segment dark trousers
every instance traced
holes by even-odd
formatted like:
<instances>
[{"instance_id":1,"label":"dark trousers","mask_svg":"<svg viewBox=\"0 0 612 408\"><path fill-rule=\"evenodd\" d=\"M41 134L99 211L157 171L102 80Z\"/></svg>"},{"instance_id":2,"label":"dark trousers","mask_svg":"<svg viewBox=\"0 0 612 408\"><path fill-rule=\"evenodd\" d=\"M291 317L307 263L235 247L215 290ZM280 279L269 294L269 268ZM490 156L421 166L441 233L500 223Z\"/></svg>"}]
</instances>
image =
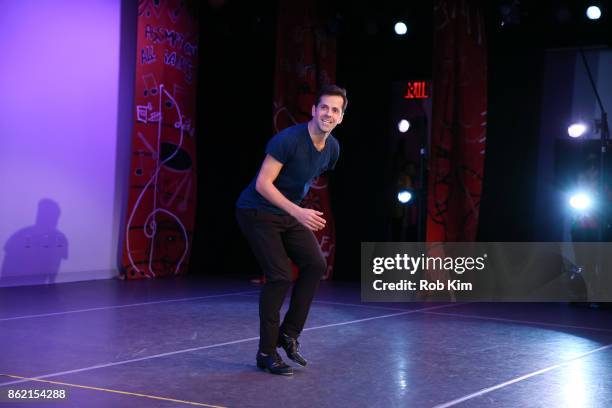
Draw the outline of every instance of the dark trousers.
<instances>
[{"instance_id":1,"label":"dark trousers","mask_svg":"<svg viewBox=\"0 0 612 408\"><path fill-rule=\"evenodd\" d=\"M266 278L266 282L261 289L259 305L260 327L259 352L269 354L275 351L280 331L294 338L298 337L304 326L315 292L326 269L326 263L313 232L302 225L293 217L288 215L276 215L264 210L236 208L236 217L241 230L247 239ZM280 310L291 284L291 259L299 269L299 276L294 285L288 310L281 325L280 322Z\"/></svg>"}]
</instances>

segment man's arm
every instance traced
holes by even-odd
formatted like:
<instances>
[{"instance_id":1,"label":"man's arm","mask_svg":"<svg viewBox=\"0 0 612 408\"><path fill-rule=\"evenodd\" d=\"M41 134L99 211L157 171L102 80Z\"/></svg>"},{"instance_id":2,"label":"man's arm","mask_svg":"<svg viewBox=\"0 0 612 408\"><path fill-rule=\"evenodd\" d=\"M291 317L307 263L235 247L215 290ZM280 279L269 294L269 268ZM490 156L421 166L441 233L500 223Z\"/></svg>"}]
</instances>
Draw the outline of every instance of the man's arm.
<instances>
[{"instance_id":1,"label":"man's arm","mask_svg":"<svg viewBox=\"0 0 612 408\"><path fill-rule=\"evenodd\" d=\"M295 218L304 226L314 231L324 228L325 224L325 220L320 216L324 213L314 210L300 207L289 200L276 188L273 183L278 176L283 166L284 165L272 156L268 154L265 158L256 181L256 191L272 204L283 210Z\"/></svg>"}]
</instances>

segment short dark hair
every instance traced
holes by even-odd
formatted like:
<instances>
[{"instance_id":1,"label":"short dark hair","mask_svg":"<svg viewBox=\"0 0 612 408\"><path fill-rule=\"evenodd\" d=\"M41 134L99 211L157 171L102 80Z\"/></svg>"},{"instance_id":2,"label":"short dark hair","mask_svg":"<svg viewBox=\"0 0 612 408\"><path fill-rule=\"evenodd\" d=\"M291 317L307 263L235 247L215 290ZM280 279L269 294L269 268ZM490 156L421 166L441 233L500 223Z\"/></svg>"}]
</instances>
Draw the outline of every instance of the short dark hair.
<instances>
[{"instance_id":1,"label":"short dark hair","mask_svg":"<svg viewBox=\"0 0 612 408\"><path fill-rule=\"evenodd\" d=\"M340 87L334 84L329 84L322 86L316 96L315 103L315 107L319 104L322 96L341 96L343 99L343 104L342 111L345 112L348 104L346 89Z\"/></svg>"}]
</instances>

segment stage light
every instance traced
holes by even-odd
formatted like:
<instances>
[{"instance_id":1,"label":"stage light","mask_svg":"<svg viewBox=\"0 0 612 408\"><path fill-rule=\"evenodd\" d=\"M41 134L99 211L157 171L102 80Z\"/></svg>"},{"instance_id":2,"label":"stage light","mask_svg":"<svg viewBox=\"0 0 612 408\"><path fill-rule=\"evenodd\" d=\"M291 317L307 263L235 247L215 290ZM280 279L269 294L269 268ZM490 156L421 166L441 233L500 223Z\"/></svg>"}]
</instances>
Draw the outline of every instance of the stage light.
<instances>
[{"instance_id":1,"label":"stage light","mask_svg":"<svg viewBox=\"0 0 612 408\"><path fill-rule=\"evenodd\" d=\"M576 138L581 136L586 132L587 128L587 126L583 123L574 123L568 127L568 135L571 137Z\"/></svg>"},{"instance_id":2,"label":"stage light","mask_svg":"<svg viewBox=\"0 0 612 408\"><path fill-rule=\"evenodd\" d=\"M601 16L601 9L597 6L589 6L586 11L586 13L587 17L591 20L598 20Z\"/></svg>"},{"instance_id":3,"label":"stage light","mask_svg":"<svg viewBox=\"0 0 612 408\"><path fill-rule=\"evenodd\" d=\"M579 192L571 196L569 202L570 205L573 209L582 211L587 210L592 206L592 200L589 194L583 192Z\"/></svg>"},{"instance_id":4,"label":"stage light","mask_svg":"<svg viewBox=\"0 0 612 408\"><path fill-rule=\"evenodd\" d=\"M397 197L398 201L403 204L406 204L411 201L412 197L412 193L408 190L407 189L403 189L398 192Z\"/></svg>"},{"instance_id":5,"label":"stage light","mask_svg":"<svg viewBox=\"0 0 612 408\"><path fill-rule=\"evenodd\" d=\"M405 35L407 32L407 25L403 22L397 22L394 27L395 33L398 35Z\"/></svg>"},{"instance_id":6,"label":"stage light","mask_svg":"<svg viewBox=\"0 0 612 408\"><path fill-rule=\"evenodd\" d=\"M398 130L402 133L404 133L408 131L410 127L410 123L408 120L404 119L403 119L398 122Z\"/></svg>"}]
</instances>

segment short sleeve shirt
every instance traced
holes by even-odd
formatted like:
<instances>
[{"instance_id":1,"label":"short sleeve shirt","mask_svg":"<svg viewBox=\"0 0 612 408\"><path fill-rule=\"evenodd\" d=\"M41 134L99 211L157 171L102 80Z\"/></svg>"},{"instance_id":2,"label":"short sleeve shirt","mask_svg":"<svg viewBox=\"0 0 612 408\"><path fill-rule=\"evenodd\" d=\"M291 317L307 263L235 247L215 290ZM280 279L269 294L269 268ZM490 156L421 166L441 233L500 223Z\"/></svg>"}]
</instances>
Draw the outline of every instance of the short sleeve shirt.
<instances>
[{"instance_id":1,"label":"short sleeve shirt","mask_svg":"<svg viewBox=\"0 0 612 408\"><path fill-rule=\"evenodd\" d=\"M339 145L337 140L330 134L326 140L325 146L321 151L317 151L308 132L307 122L287 128L275 135L267 144L265 153L270 155L283 164L280 172L274 183L277 189L290 201L299 204L308 191L312 180L325 172L334 168L339 156ZM285 215L284 211L269 202L255 190L256 176L241 194L236 204L237 208L250 208L263 209L276 214Z\"/></svg>"}]
</instances>

